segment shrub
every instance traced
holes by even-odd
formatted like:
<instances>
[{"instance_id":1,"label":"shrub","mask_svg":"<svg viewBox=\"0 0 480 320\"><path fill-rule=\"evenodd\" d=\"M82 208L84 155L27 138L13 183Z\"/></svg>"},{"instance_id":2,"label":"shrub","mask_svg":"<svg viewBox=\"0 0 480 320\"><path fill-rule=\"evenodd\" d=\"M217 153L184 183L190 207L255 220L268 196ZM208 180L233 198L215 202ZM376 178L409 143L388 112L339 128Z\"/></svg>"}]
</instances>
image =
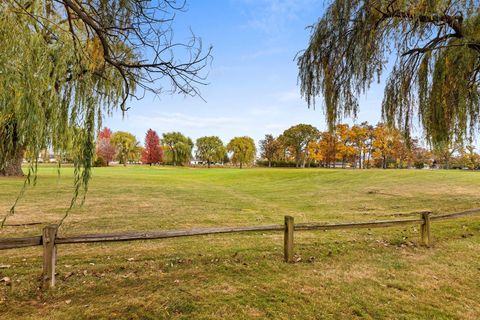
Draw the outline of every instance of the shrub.
<instances>
[{"instance_id":1,"label":"shrub","mask_svg":"<svg viewBox=\"0 0 480 320\"><path fill-rule=\"evenodd\" d=\"M94 162L93 166L96 167L103 167L107 166L107 163L103 157L97 157L97 158Z\"/></svg>"}]
</instances>

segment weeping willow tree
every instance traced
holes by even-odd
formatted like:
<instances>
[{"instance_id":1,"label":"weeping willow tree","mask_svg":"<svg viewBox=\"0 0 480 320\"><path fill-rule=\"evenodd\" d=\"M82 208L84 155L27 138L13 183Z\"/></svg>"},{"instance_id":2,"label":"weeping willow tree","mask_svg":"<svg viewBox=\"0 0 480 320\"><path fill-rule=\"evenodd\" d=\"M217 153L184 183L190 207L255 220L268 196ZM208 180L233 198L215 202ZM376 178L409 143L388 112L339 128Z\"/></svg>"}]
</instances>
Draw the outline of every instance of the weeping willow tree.
<instances>
[{"instance_id":1,"label":"weeping willow tree","mask_svg":"<svg viewBox=\"0 0 480 320\"><path fill-rule=\"evenodd\" d=\"M358 109L358 97L367 91L372 83L380 78L385 71L389 71L382 106L383 116L389 123L410 132L414 121L418 120L427 138L434 146L449 144L475 134L479 126L480 96L480 2L471 0L333 0L329 5L324 14L313 28L309 46L298 58L299 78L302 95L310 106L314 106L317 97L323 96L328 123L332 127L342 116L356 116Z\"/></svg>"},{"instance_id":2,"label":"weeping willow tree","mask_svg":"<svg viewBox=\"0 0 480 320\"><path fill-rule=\"evenodd\" d=\"M183 165L190 161L192 154L192 150L194 145L192 140L188 137L179 132L169 132L162 135L163 138L162 141L165 146L167 161L171 161L171 163L175 166L178 164Z\"/></svg>"},{"instance_id":3,"label":"weeping willow tree","mask_svg":"<svg viewBox=\"0 0 480 320\"><path fill-rule=\"evenodd\" d=\"M131 97L140 99L146 91L158 94L164 89L189 95L198 95L198 86L205 84L202 71L209 61L210 49L203 51L200 40L194 37L186 43L172 42L173 32L171 25L176 11L183 9L183 4L172 1L102 0L16 0L0 2L0 104L0 175L23 175L21 165L24 154L32 155L25 185L36 179L38 153L43 149L50 148L59 153L68 151L74 163L74 194L70 207L74 206L81 194L87 191L95 149L95 132L100 128L102 117L119 109L123 112L128 110L127 103Z\"/></svg>"}]
</instances>

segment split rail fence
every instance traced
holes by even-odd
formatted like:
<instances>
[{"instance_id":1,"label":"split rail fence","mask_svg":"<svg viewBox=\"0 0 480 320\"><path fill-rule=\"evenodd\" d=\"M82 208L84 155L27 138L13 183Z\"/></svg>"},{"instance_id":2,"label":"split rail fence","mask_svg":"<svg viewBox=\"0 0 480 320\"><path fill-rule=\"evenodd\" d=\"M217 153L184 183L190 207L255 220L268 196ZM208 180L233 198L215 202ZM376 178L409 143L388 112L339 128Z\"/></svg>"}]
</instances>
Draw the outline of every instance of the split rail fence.
<instances>
[{"instance_id":1,"label":"split rail fence","mask_svg":"<svg viewBox=\"0 0 480 320\"><path fill-rule=\"evenodd\" d=\"M205 235L228 233L279 231L284 231L284 262L294 262L293 248L294 247L294 231L327 230L369 228L390 227L408 225L420 225L420 239L422 246L431 246L431 221L452 219L464 217L480 213L480 208L459 212L432 216L430 212L422 212L418 218L395 220L381 220L330 224L322 223L294 223L294 218L290 216L285 216L284 224L272 225L235 227L204 228L185 230L161 231L135 232L110 233L106 234L92 234L65 236L58 236L58 225L51 224L44 227L42 236L19 238L6 238L0 239L0 250L43 245L43 285L47 288L55 287L55 271L57 256L56 246L60 244L68 244L102 242L159 239Z\"/></svg>"}]
</instances>

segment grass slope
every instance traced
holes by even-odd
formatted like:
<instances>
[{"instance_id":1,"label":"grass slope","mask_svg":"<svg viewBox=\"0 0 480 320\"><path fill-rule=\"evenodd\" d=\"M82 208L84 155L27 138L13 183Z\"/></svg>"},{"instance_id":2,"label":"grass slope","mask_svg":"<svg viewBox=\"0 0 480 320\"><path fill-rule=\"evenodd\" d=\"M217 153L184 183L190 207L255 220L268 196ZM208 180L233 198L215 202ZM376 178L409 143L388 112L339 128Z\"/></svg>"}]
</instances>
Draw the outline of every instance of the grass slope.
<instances>
[{"instance_id":1,"label":"grass slope","mask_svg":"<svg viewBox=\"0 0 480 320\"><path fill-rule=\"evenodd\" d=\"M0 281L0 319L107 319L116 318L139 319L249 319L260 318L283 319L393 318L398 319L477 319L480 315L480 217L433 223L434 246L429 249L418 247L418 227L365 230L299 232L295 234L295 251L298 262L293 264L282 263L283 234L279 233L236 234L135 242L58 246L58 288L48 292L38 290L41 267L41 248L30 248L0 251L0 265L11 265L0 270L0 278L7 276L13 280L10 287ZM252 225L282 223L285 214L294 216L296 222L329 221L355 221L416 216L418 211L429 210L438 213L447 213L480 206L480 173L455 171L275 169L199 169L134 166L96 169L85 205L72 211L59 233L70 234L135 230L181 229L194 227ZM59 179L54 168L42 167L37 187L29 189L9 223L34 222L54 222L61 218L71 196L71 169L64 169ZM6 212L18 193L23 179L0 178L0 211ZM42 226L24 227L6 227L0 231L0 237L39 235Z\"/></svg>"}]
</instances>

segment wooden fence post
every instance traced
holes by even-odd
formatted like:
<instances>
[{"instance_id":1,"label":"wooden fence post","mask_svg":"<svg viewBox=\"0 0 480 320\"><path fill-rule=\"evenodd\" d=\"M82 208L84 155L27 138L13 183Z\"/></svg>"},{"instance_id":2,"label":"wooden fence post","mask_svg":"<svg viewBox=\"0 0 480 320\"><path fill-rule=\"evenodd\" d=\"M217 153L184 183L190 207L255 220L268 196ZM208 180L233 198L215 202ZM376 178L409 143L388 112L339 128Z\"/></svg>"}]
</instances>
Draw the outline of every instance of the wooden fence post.
<instances>
[{"instance_id":1,"label":"wooden fence post","mask_svg":"<svg viewBox=\"0 0 480 320\"><path fill-rule=\"evenodd\" d=\"M57 233L58 225L54 224L51 224L44 227L43 232L42 238L43 250L43 288L53 288L55 285L55 278L56 256L56 249L55 240Z\"/></svg>"},{"instance_id":2,"label":"wooden fence post","mask_svg":"<svg viewBox=\"0 0 480 320\"><path fill-rule=\"evenodd\" d=\"M289 262L289 263L293 262L293 252L294 230L294 218L291 216L285 216L285 220L284 241L284 258L285 262Z\"/></svg>"},{"instance_id":3,"label":"wooden fence post","mask_svg":"<svg viewBox=\"0 0 480 320\"><path fill-rule=\"evenodd\" d=\"M429 247L431 244L431 240L430 221L430 212L424 212L420 215L422 215L423 222L420 228L421 244L424 246Z\"/></svg>"}]
</instances>

